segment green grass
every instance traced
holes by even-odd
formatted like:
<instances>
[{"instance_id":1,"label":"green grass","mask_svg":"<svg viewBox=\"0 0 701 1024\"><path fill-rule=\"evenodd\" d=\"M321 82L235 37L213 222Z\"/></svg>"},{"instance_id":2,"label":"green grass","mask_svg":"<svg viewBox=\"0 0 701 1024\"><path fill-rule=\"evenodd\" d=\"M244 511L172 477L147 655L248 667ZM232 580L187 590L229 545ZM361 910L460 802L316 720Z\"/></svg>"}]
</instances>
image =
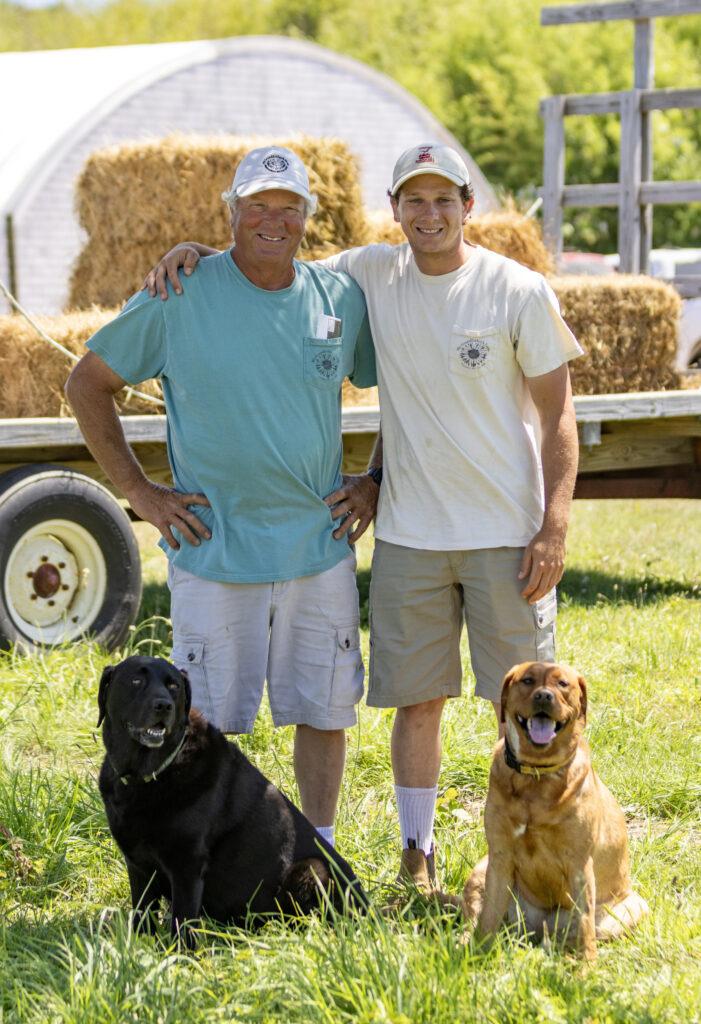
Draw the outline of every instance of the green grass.
<instances>
[{"instance_id":1,"label":"green grass","mask_svg":"<svg viewBox=\"0 0 701 1024\"><path fill-rule=\"evenodd\" d=\"M204 923L197 953L188 956L168 947L165 932L154 939L132 934L126 871L107 827L96 781L103 750L97 726L96 691L103 666L130 652L169 654L168 599L163 556L155 549L152 529L139 525L145 583L141 619L124 650L109 656L85 645L30 659L0 655L0 1022L283 1022L397 1024L576 1022L583 1024L687 1024L700 1020L701 898L700 758L701 686L701 519L698 502L576 502L558 620L558 657L576 665L590 684L588 733L596 768L627 812L634 883L650 904L652 914L630 938L600 950L599 964L586 972L570 955L501 938L488 954L469 946L454 918L416 902L395 922L373 917L361 923L312 921L292 930L274 921L256 934ZM388 754L393 713L362 707L359 726L349 732L349 754L337 830L338 844L378 903L397 869L399 841ZM443 888L456 892L486 848L481 820L495 727L491 708L468 696L449 703L444 720L444 754L436 828ZM296 798L292 766L292 729L274 731L265 706L252 736L241 739L243 749L276 783ZM359 579L366 610L371 541L361 544ZM466 690L471 687L466 649Z\"/></svg>"}]
</instances>

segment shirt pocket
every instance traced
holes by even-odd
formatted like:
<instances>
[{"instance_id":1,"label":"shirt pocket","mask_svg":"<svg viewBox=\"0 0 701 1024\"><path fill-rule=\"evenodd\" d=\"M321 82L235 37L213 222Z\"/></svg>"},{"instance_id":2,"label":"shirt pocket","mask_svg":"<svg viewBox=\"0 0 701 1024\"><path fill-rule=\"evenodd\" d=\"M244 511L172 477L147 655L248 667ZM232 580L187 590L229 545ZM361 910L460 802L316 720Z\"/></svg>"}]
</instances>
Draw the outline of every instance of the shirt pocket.
<instances>
[{"instance_id":1,"label":"shirt pocket","mask_svg":"<svg viewBox=\"0 0 701 1024\"><path fill-rule=\"evenodd\" d=\"M449 365L451 372L461 377L469 379L476 379L484 376L492 370L495 364L499 337L499 333L497 327L489 327L478 330L467 329L455 324L452 330L450 345Z\"/></svg>"},{"instance_id":2,"label":"shirt pocket","mask_svg":"<svg viewBox=\"0 0 701 1024\"><path fill-rule=\"evenodd\" d=\"M343 338L324 339L305 337L303 342L304 348L304 383L322 389L338 388L345 376L343 364Z\"/></svg>"}]
</instances>

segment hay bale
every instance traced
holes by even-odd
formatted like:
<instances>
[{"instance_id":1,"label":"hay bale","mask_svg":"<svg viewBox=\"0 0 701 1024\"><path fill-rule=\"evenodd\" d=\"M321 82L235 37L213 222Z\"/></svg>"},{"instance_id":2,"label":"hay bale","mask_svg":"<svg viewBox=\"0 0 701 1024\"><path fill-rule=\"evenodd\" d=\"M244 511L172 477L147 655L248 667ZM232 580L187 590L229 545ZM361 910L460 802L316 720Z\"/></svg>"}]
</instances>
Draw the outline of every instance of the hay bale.
<instances>
[{"instance_id":1,"label":"hay bale","mask_svg":"<svg viewBox=\"0 0 701 1024\"><path fill-rule=\"evenodd\" d=\"M570 363L574 394L597 394L678 389L681 385L681 377L674 365L682 304L678 293L670 286L649 276L612 274L603 276L562 276L548 278L559 299L563 316L585 351L585 355Z\"/></svg>"},{"instance_id":2,"label":"hay bale","mask_svg":"<svg viewBox=\"0 0 701 1024\"><path fill-rule=\"evenodd\" d=\"M344 407L374 407L379 405L378 391L377 387L372 387L363 389L359 389L353 386L347 378L343 381L342 390L342 403Z\"/></svg>"},{"instance_id":3,"label":"hay bale","mask_svg":"<svg viewBox=\"0 0 701 1024\"><path fill-rule=\"evenodd\" d=\"M465 224L464 235L467 240L515 260L528 268L549 275L554 269L554 261L543 243L539 224L518 212L513 202L509 200L502 210L489 212L471 219ZM405 242L406 238L399 224L394 221L391 210L368 213L366 220L366 232L368 242L396 245Z\"/></svg>"},{"instance_id":4,"label":"hay bale","mask_svg":"<svg viewBox=\"0 0 701 1024\"><path fill-rule=\"evenodd\" d=\"M527 267L542 274L553 273L555 262L543 243L540 225L534 220L518 212L513 202L509 200L502 210L489 212L469 220L465 226L464 236L467 240L513 259Z\"/></svg>"},{"instance_id":5,"label":"hay bale","mask_svg":"<svg viewBox=\"0 0 701 1024\"><path fill-rule=\"evenodd\" d=\"M366 214L366 226L367 240L369 244L376 244L385 243L391 245L397 245L406 242L406 237L400 225L395 221L391 209L370 212Z\"/></svg>"},{"instance_id":6,"label":"hay bale","mask_svg":"<svg viewBox=\"0 0 701 1024\"><path fill-rule=\"evenodd\" d=\"M24 318L18 315L0 315L0 407L4 418L71 416L71 412L64 395L64 384L75 361L49 344ZM117 311L93 308L85 311L73 311L54 318L37 318L37 322L49 336L79 357L84 353L84 343L99 329L116 315ZM163 411L161 407L122 392L117 396L120 412L139 414ZM152 380L139 388L147 393L160 396L160 385Z\"/></svg>"},{"instance_id":7,"label":"hay bale","mask_svg":"<svg viewBox=\"0 0 701 1024\"><path fill-rule=\"evenodd\" d=\"M297 152L309 171L311 189L319 196L319 212L308 221L307 234L299 251L300 258L317 258L367 241L357 162L343 141L333 138L317 139L301 136L288 140L220 136L212 138L176 135L167 138L109 147L91 154L77 183L76 212L89 240L75 264L70 283L70 304L75 307L121 305L141 284L146 271L175 243L191 238L204 239L222 249L231 244L228 210L220 194L230 187L237 165L248 150L275 141Z\"/></svg>"}]
</instances>

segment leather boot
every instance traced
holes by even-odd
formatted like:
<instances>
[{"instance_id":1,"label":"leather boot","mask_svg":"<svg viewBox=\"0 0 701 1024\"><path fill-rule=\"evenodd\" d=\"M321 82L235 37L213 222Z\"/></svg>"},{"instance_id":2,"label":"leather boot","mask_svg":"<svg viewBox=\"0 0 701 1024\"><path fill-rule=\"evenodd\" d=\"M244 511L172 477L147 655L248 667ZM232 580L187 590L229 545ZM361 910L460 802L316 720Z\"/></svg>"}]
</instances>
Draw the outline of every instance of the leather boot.
<instances>
[{"instance_id":1,"label":"leather boot","mask_svg":"<svg viewBox=\"0 0 701 1024\"><path fill-rule=\"evenodd\" d=\"M399 884L411 883L427 896L436 890L435 858L435 848L431 847L431 852L427 855L421 850L413 846L402 851L400 868L397 878Z\"/></svg>"}]
</instances>

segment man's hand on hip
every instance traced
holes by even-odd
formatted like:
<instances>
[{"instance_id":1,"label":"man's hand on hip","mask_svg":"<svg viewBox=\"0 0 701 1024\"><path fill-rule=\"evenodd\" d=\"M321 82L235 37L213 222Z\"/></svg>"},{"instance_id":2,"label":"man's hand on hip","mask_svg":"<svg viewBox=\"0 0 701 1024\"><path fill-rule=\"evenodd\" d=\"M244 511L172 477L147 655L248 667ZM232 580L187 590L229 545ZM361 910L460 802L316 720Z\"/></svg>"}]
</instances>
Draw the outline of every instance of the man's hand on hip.
<instances>
[{"instance_id":1,"label":"man's hand on hip","mask_svg":"<svg viewBox=\"0 0 701 1024\"><path fill-rule=\"evenodd\" d=\"M191 545L197 546L201 543L200 538L207 540L211 538L211 532L187 506L193 505L210 506L209 500L202 494L193 493L183 494L171 488L156 484L145 478L136 488L130 490L126 496L132 509L139 517L155 526L172 549L177 550L181 547L172 532L172 528L176 528Z\"/></svg>"},{"instance_id":2,"label":"man's hand on hip","mask_svg":"<svg viewBox=\"0 0 701 1024\"><path fill-rule=\"evenodd\" d=\"M343 475L342 487L328 495L324 500L331 509L332 520L343 519L339 527L334 531L333 535L337 540L347 535L349 543L355 543L364 533L376 515L380 487L372 478L366 475L354 476Z\"/></svg>"}]
</instances>

